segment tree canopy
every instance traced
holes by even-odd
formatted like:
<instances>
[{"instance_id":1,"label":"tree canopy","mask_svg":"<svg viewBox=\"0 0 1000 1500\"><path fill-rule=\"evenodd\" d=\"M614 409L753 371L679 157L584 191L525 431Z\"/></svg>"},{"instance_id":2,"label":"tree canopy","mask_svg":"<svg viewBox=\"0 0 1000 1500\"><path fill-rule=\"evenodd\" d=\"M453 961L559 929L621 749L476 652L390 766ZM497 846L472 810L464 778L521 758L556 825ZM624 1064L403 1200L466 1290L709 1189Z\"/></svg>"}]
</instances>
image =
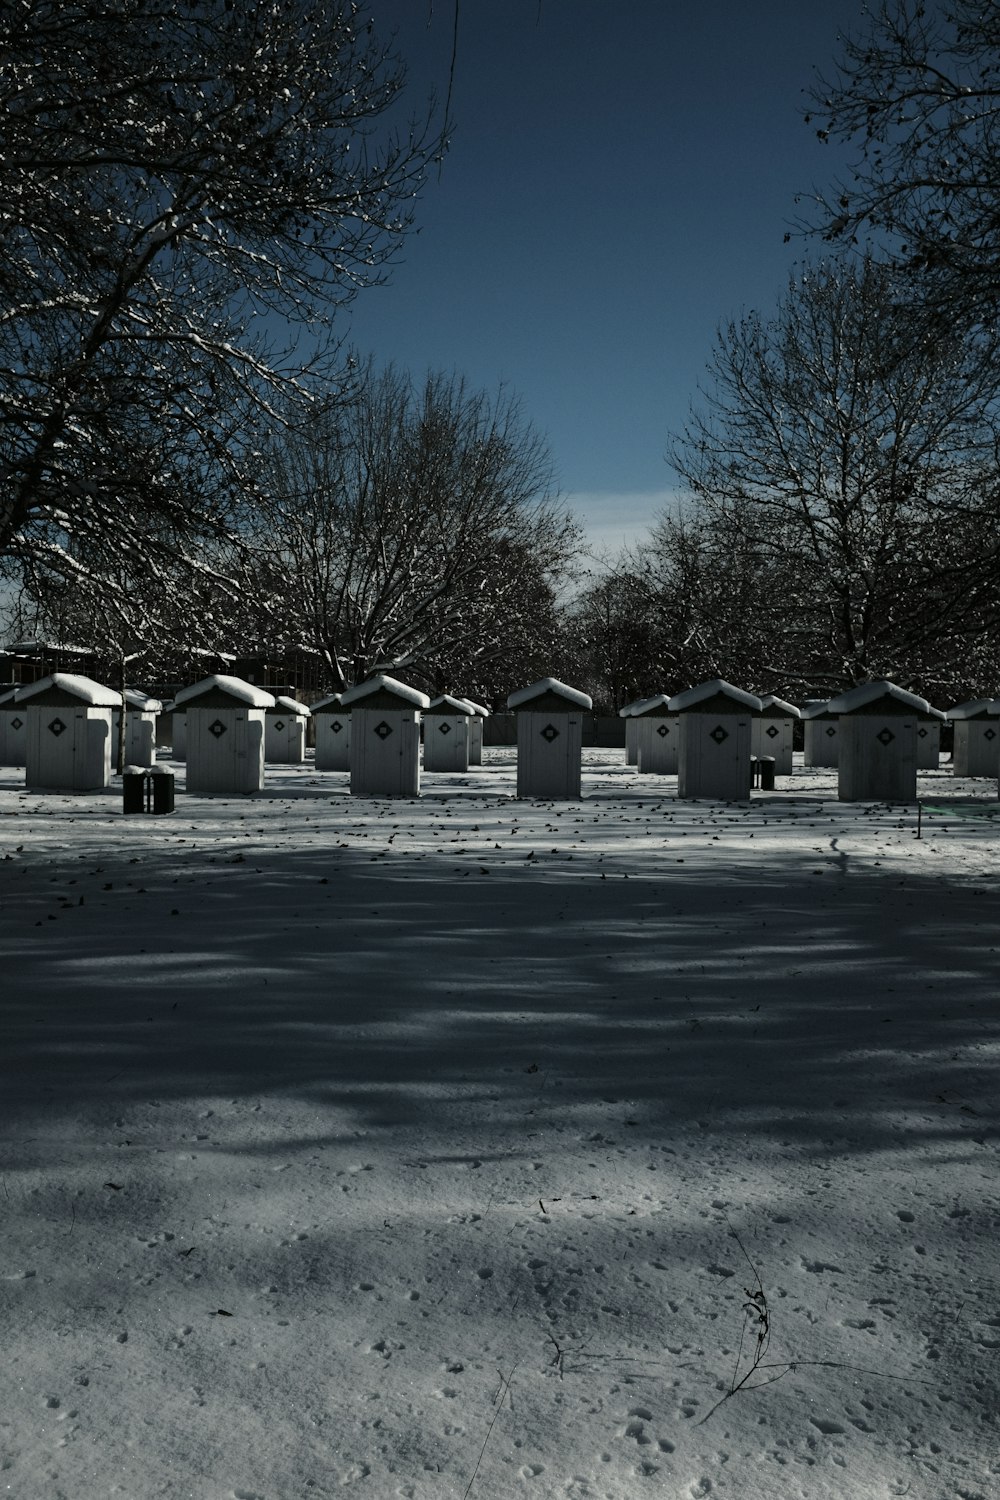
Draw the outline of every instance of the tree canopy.
<instances>
[{"instance_id":1,"label":"tree canopy","mask_svg":"<svg viewBox=\"0 0 1000 1500\"><path fill-rule=\"evenodd\" d=\"M555 632L555 589L579 543L577 529L553 495L549 452L508 391L491 396L454 375L430 374L422 382L391 366L378 372L371 365L360 373L355 391L273 445L256 480L259 500L244 537L253 574L244 593L256 602L245 630L315 652L323 659L331 688L339 689L379 670L408 673L437 691L497 692L511 663L533 658Z\"/></svg>"},{"instance_id":2,"label":"tree canopy","mask_svg":"<svg viewBox=\"0 0 1000 1500\"><path fill-rule=\"evenodd\" d=\"M1000 310L1000 3L990 0L891 0L872 13L865 33L845 39L835 72L813 88L811 120L820 138L846 142L858 149L857 163L851 175L814 201L809 224L832 242L868 242L911 276L911 289L946 316L973 325L992 324Z\"/></svg>"},{"instance_id":3,"label":"tree canopy","mask_svg":"<svg viewBox=\"0 0 1000 1500\"><path fill-rule=\"evenodd\" d=\"M441 146L441 125L428 115L413 125L400 114L405 71L358 4L288 0L125 0L110 7L69 0L6 0L0 17L0 558L67 578L100 577L102 562L127 554L144 567L198 565L198 540L219 536L235 500L249 493L260 429L326 389L338 370L330 315L337 304L378 276L406 231L427 163Z\"/></svg>"},{"instance_id":4,"label":"tree canopy","mask_svg":"<svg viewBox=\"0 0 1000 1500\"><path fill-rule=\"evenodd\" d=\"M734 573L730 588L716 592L716 638L723 622L744 646L757 627L757 682L830 688L887 675L937 695L982 674L981 649L997 637L998 489L996 477L998 361L994 342L945 332L936 318L913 310L888 267L869 261L816 266L793 278L774 318L747 315L720 328L707 394L673 449L673 464L690 489L700 533L715 538L722 576ZM725 599L745 599L741 620L732 616ZM752 582L757 603L744 593Z\"/></svg>"}]
</instances>

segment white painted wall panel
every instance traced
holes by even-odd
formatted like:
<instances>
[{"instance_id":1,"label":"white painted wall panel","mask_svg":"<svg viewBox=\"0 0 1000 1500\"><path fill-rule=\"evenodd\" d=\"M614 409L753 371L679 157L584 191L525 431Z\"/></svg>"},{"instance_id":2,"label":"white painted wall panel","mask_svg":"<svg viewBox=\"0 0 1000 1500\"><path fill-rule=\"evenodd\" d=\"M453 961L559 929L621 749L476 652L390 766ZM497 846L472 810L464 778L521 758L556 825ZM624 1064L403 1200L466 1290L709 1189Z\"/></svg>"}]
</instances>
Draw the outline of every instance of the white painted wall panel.
<instances>
[{"instance_id":1,"label":"white painted wall panel","mask_svg":"<svg viewBox=\"0 0 1000 1500\"><path fill-rule=\"evenodd\" d=\"M126 765L148 768L155 764L156 713L129 709L126 714L124 755ZM112 716L111 756L113 765L117 763L117 752L120 718L120 710L114 710Z\"/></svg>"},{"instance_id":2,"label":"white painted wall panel","mask_svg":"<svg viewBox=\"0 0 1000 1500\"><path fill-rule=\"evenodd\" d=\"M108 786L111 779L111 710L87 706L29 706L27 710L25 748L26 782L27 787L81 791L101 789Z\"/></svg>"},{"instance_id":3,"label":"white painted wall panel","mask_svg":"<svg viewBox=\"0 0 1000 1500\"><path fill-rule=\"evenodd\" d=\"M808 767L834 767L838 766L839 748L839 720L814 718L804 721L804 765Z\"/></svg>"},{"instance_id":4,"label":"white painted wall panel","mask_svg":"<svg viewBox=\"0 0 1000 1500\"><path fill-rule=\"evenodd\" d=\"M550 800L578 800L581 795L582 740L582 717L581 713L533 712L524 710L517 713L517 797Z\"/></svg>"},{"instance_id":5,"label":"white painted wall panel","mask_svg":"<svg viewBox=\"0 0 1000 1500\"><path fill-rule=\"evenodd\" d=\"M351 733L351 712L339 710L335 713L315 712L313 716L315 731L315 765L317 770L328 771L349 771L351 766L350 755Z\"/></svg>"},{"instance_id":6,"label":"white painted wall panel","mask_svg":"<svg viewBox=\"0 0 1000 1500\"><path fill-rule=\"evenodd\" d=\"M186 712L186 792L197 795L224 794L250 794L261 791L264 785L264 711L242 705L232 707L190 707Z\"/></svg>"},{"instance_id":7,"label":"white painted wall panel","mask_svg":"<svg viewBox=\"0 0 1000 1500\"><path fill-rule=\"evenodd\" d=\"M367 709L356 707L351 711L350 788L352 795L417 797L420 789L420 756L419 721L414 710Z\"/></svg>"},{"instance_id":8,"label":"white painted wall panel","mask_svg":"<svg viewBox=\"0 0 1000 1500\"><path fill-rule=\"evenodd\" d=\"M264 748L265 762L277 764L301 764L305 758L306 718L299 714L279 712L266 712Z\"/></svg>"},{"instance_id":9,"label":"white painted wall panel","mask_svg":"<svg viewBox=\"0 0 1000 1500\"><path fill-rule=\"evenodd\" d=\"M953 770L955 775L975 777L996 777L1000 772L1000 718L993 717L985 719L967 719L954 721L954 737Z\"/></svg>"},{"instance_id":10,"label":"white painted wall panel","mask_svg":"<svg viewBox=\"0 0 1000 1500\"><path fill-rule=\"evenodd\" d=\"M8 708L0 709L0 765L22 768L25 764L27 731L27 708L12 705Z\"/></svg>"},{"instance_id":11,"label":"white painted wall panel","mask_svg":"<svg viewBox=\"0 0 1000 1500\"><path fill-rule=\"evenodd\" d=\"M753 719L751 734L751 754L758 757L767 756L773 757L775 762L775 773L779 775L791 775L793 767L793 750L794 720L787 718L769 718L766 713Z\"/></svg>"},{"instance_id":12,"label":"white painted wall panel","mask_svg":"<svg viewBox=\"0 0 1000 1500\"><path fill-rule=\"evenodd\" d=\"M918 769L938 769L940 761L940 747L941 725L939 721L921 721L916 725L917 744L916 749Z\"/></svg>"},{"instance_id":13,"label":"white painted wall panel","mask_svg":"<svg viewBox=\"0 0 1000 1500\"><path fill-rule=\"evenodd\" d=\"M703 798L732 801L740 801L749 799L751 784L751 714L702 713L687 711L680 714L680 743L678 773L678 796L685 798Z\"/></svg>"},{"instance_id":14,"label":"white painted wall panel","mask_svg":"<svg viewBox=\"0 0 1000 1500\"><path fill-rule=\"evenodd\" d=\"M626 726L633 723L637 726L637 766L640 773L649 774L677 774L679 761L680 729L680 716L649 716L626 719Z\"/></svg>"},{"instance_id":15,"label":"white painted wall panel","mask_svg":"<svg viewBox=\"0 0 1000 1500\"><path fill-rule=\"evenodd\" d=\"M470 726L477 721L462 715L444 715L431 713L423 716L423 765L425 771L446 772L467 772L470 764Z\"/></svg>"},{"instance_id":16,"label":"white painted wall panel","mask_svg":"<svg viewBox=\"0 0 1000 1500\"><path fill-rule=\"evenodd\" d=\"M916 717L890 714L859 713L840 716L839 727L838 797L843 801L868 801L911 802L916 800Z\"/></svg>"}]
</instances>

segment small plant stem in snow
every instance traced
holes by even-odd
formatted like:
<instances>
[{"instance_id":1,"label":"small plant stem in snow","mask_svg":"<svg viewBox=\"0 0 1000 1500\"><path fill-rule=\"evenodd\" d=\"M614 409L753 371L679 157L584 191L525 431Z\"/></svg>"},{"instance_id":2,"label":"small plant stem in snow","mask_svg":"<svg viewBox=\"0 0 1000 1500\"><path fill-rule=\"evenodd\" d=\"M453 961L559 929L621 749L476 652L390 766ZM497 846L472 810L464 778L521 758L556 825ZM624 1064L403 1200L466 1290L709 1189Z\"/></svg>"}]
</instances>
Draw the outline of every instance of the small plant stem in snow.
<instances>
[{"instance_id":1,"label":"small plant stem in snow","mask_svg":"<svg viewBox=\"0 0 1000 1500\"><path fill-rule=\"evenodd\" d=\"M495 1425L503 1407L504 1398L509 1396L511 1384L517 1365L515 1364L507 1378L503 1376L502 1372L498 1372L500 1379L500 1386L494 1399L496 1407L493 1417L491 1421L476 1465L463 1496L463 1500L468 1500L477 1476Z\"/></svg>"}]
</instances>

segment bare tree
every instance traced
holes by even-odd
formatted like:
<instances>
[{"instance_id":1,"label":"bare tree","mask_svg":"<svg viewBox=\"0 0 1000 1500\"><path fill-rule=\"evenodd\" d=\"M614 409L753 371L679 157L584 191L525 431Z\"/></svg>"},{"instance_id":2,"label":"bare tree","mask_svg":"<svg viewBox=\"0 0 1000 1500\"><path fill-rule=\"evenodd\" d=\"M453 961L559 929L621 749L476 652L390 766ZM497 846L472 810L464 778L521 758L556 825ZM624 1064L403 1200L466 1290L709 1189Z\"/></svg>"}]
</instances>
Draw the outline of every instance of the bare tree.
<instances>
[{"instance_id":1,"label":"bare tree","mask_svg":"<svg viewBox=\"0 0 1000 1500\"><path fill-rule=\"evenodd\" d=\"M578 529L551 495L549 456L513 398L501 391L494 399L471 389L459 378L431 374L421 387L393 367L379 374L369 368L360 374L357 390L277 446L260 478L261 501L255 547L259 630L320 652L335 690L379 670L406 671L439 687L458 687L457 677L481 680L488 666L507 657L530 598L539 619L577 545Z\"/></svg>"},{"instance_id":2,"label":"bare tree","mask_svg":"<svg viewBox=\"0 0 1000 1500\"><path fill-rule=\"evenodd\" d=\"M201 567L197 540L216 538L229 523L232 504L250 492L258 430L324 390L338 366L330 319L336 305L376 278L405 233L427 163L440 147L442 123L399 118L405 71L356 4L294 0L128 0L109 7L73 0L6 0L0 14L0 553L77 579L115 556L151 551Z\"/></svg>"},{"instance_id":3,"label":"bare tree","mask_svg":"<svg viewBox=\"0 0 1000 1500\"><path fill-rule=\"evenodd\" d=\"M943 332L939 321L904 304L889 270L868 261L854 266L824 265L794 278L773 320L750 316L720 329L707 397L673 448L673 463L689 486L701 521L719 534L734 557L739 537L771 580L768 622L760 650L768 674L788 682L833 687L871 677L897 676L934 694L961 679L985 637L995 640L998 618L996 580L1000 548L996 470L997 358L993 344Z\"/></svg>"},{"instance_id":4,"label":"bare tree","mask_svg":"<svg viewBox=\"0 0 1000 1500\"><path fill-rule=\"evenodd\" d=\"M599 578L576 595L565 611L565 633L572 664L572 681L590 694L599 711L616 714L626 703L670 689L669 633L656 580L649 575L644 556L622 555L606 575Z\"/></svg>"},{"instance_id":5,"label":"bare tree","mask_svg":"<svg viewBox=\"0 0 1000 1500\"><path fill-rule=\"evenodd\" d=\"M820 137L855 145L859 159L851 177L815 200L810 224L831 241L873 241L902 269L916 275L918 294L947 317L976 325L993 323L1000 308L1000 7L995 0L890 0L871 14L866 33L845 40L837 70L811 90L814 110L809 117Z\"/></svg>"}]
</instances>

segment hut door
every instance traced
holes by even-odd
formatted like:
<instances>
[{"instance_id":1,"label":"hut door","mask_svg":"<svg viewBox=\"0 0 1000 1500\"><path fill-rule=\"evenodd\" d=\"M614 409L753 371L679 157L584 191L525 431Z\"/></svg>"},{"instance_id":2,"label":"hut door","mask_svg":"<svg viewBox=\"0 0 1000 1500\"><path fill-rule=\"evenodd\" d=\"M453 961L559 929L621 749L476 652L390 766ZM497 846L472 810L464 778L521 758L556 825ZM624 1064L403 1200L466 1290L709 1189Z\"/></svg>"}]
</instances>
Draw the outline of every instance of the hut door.
<instances>
[{"instance_id":1,"label":"hut door","mask_svg":"<svg viewBox=\"0 0 1000 1500\"><path fill-rule=\"evenodd\" d=\"M36 721L40 727L40 764L45 770L45 783L51 786L74 787L78 769L87 754L87 714L85 709L66 707L47 709L37 716Z\"/></svg>"}]
</instances>

